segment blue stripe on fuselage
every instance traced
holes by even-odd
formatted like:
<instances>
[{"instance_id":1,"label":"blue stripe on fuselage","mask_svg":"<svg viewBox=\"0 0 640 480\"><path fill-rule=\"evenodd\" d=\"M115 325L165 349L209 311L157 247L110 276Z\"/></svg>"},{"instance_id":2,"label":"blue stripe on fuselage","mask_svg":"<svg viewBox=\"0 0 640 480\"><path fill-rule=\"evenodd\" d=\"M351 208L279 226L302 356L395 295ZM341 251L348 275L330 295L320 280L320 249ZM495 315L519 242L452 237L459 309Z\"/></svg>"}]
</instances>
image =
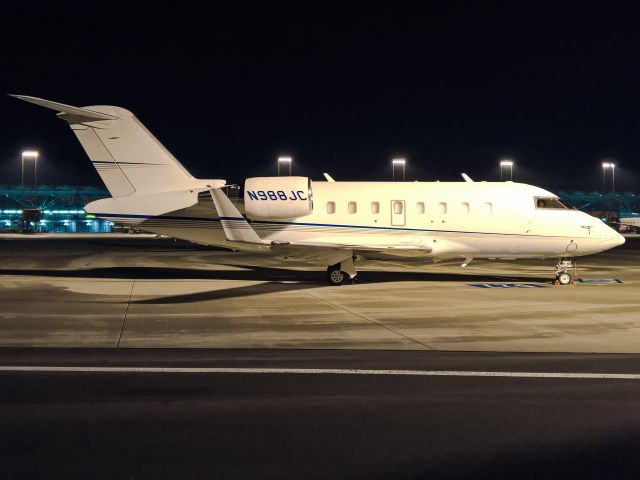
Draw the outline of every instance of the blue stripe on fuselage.
<instances>
[{"instance_id":1,"label":"blue stripe on fuselage","mask_svg":"<svg viewBox=\"0 0 640 480\"><path fill-rule=\"evenodd\" d=\"M566 238L563 236L537 235L527 235L515 233L484 232L472 231L445 230L412 228L404 227L389 227L375 226L353 225L329 224L315 223L275 221L254 220L249 223L269 225L325 227L355 229L366 229L383 230L402 231L425 232L468 234L492 235L513 236L538 237L557 237ZM131 214L97 213L93 213L96 217L127 218L134 218L154 220L156 219L169 220L185 220L209 222L218 222L221 220L247 220L243 217L224 217L214 218L192 217L170 216L155 216ZM590 238L588 237L573 237L576 238Z\"/></svg>"}]
</instances>

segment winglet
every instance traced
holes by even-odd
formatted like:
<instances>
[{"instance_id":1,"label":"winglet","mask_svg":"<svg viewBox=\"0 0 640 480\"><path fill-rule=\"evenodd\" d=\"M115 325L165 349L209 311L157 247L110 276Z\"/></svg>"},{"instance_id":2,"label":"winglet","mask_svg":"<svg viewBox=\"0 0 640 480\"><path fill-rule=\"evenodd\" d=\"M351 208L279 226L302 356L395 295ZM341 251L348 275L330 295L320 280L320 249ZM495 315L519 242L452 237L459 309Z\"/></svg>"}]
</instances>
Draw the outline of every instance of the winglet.
<instances>
[{"instance_id":1,"label":"winglet","mask_svg":"<svg viewBox=\"0 0 640 480\"><path fill-rule=\"evenodd\" d=\"M210 192L217 211L227 240L232 241L256 244L261 244L265 243L257 234L221 189L217 188L211 188Z\"/></svg>"},{"instance_id":2,"label":"winglet","mask_svg":"<svg viewBox=\"0 0 640 480\"><path fill-rule=\"evenodd\" d=\"M462 173L461 175L465 181L466 182L474 183L474 182L466 173Z\"/></svg>"},{"instance_id":3,"label":"winglet","mask_svg":"<svg viewBox=\"0 0 640 480\"><path fill-rule=\"evenodd\" d=\"M84 121L109 120L114 120L118 117L111 115L94 111L84 108L76 107L35 97L22 95L8 94L10 96L26 102L35 104L40 106L58 111L60 116L64 119L65 114L74 119L80 119Z\"/></svg>"},{"instance_id":4,"label":"winglet","mask_svg":"<svg viewBox=\"0 0 640 480\"><path fill-rule=\"evenodd\" d=\"M336 181L327 173L323 173L324 176L328 182L334 183Z\"/></svg>"}]
</instances>

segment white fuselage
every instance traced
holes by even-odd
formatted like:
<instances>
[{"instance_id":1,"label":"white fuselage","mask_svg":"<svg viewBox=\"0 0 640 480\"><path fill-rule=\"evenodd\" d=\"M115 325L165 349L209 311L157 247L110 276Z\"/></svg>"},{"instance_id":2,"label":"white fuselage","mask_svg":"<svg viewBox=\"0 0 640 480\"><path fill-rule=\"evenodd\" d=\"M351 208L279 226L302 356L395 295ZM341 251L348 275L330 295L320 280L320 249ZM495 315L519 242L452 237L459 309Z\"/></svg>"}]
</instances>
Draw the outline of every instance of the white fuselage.
<instances>
[{"instance_id":1,"label":"white fuselage","mask_svg":"<svg viewBox=\"0 0 640 480\"><path fill-rule=\"evenodd\" d=\"M413 252L423 246L423 256L437 260L451 258L525 258L570 257L592 254L622 244L624 238L599 220L579 211L565 208L539 208L535 199L558 199L552 193L534 186L508 182L313 182L313 212L303 217L281 219L253 218L250 224L262 239L269 242L317 245L354 245L354 252L358 251L357 245L410 245ZM145 229L204 244L228 246L239 249L247 246L226 241L215 211L201 205L159 216L147 215L133 205L127 212L93 212L118 222L136 224ZM400 249L393 254L402 255L404 250Z\"/></svg>"}]
</instances>

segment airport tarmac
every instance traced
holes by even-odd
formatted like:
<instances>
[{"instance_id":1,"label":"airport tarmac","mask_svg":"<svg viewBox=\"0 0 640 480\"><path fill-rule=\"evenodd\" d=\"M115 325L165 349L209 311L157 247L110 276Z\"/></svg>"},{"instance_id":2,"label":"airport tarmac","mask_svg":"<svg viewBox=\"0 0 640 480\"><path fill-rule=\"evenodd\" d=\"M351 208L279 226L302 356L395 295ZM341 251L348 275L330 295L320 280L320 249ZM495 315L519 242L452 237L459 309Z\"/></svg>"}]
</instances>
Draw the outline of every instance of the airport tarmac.
<instances>
[{"instance_id":1,"label":"airport tarmac","mask_svg":"<svg viewBox=\"0 0 640 480\"><path fill-rule=\"evenodd\" d=\"M361 261L357 284L338 287L326 286L323 268L298 262L285 262L267 256L237 253L145 236L126 235L82 237L0 235L0 346L135 348L176 347L428 350L530 352L640 352L640 239L630 236L623 247L578 260L579 276L595 279L621 279L621 284L582 284L564 287L550 285L555 261L476 261L464 269L455 264L437 265L403 264ZM477 284L512 284L525 288L480 288Z\"/></svg>"},{"instance_id":2,"label":"airport tarmac","mask_svg":"<svg viewBox=\"0 0 640 480\"><path fill-rule=\"evenodd\" d=\"M0 349L0 468L13 479L52 478L129 479L245 478L452 479L567 479L637 478L637 452L640 447L640 356L628 354L541 354L347 350L105 349Z\"/></svg>"},{"instance_id":3,"label":"airport tarmac","mask_svg":"<svg viewBox=\"0 0 640 480\"><path fill-rule=\"evenodd\" d=\"M593 279L620 279L623 283L551 286L554 262L475 262L468 266L362 262L357 284L327 287L322 268L262 256L241 254L145 236L61 237L46 235L0 237L0 369L0 468L16 479L47 478L143 479L196 478L446 478L450 479L519 478L635 478L640 426L640 317L640 242L632 237L622 248L579 260L579 275Z\"/></svg>"}]
</instances>

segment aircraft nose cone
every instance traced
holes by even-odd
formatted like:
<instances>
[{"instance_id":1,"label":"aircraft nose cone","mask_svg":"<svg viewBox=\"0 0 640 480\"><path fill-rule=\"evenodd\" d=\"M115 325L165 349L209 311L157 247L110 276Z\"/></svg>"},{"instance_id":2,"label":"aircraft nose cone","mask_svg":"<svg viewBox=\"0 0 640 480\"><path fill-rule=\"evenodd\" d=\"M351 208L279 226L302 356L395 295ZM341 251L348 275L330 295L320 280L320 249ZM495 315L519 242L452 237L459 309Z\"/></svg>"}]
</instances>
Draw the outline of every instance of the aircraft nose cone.
<instances>
[{"instance_id":1,"label":"aircraft nose cone","mask_svg":"<svg viewBox=\"0 0 640 480\"><path fill-rule=\"evenodd\" d=\"M612 234L605 239L600 242L598 246L600 251L608 250L616 247L621 245L625 243L625 237L617 232L612 232Z\"/></svg>"},{"instance_id":2,"label":"aircraft nose cone","mask_svg":"<svg viewBox=\"0 0 640 480\"><path fill-rule=\"evenodd\" d=\"M615 232L615 234L612 239L612 242L614 246L619 246L624 244L626 240L624 236L617 232Z\"/></svg>"}]
</instances>

